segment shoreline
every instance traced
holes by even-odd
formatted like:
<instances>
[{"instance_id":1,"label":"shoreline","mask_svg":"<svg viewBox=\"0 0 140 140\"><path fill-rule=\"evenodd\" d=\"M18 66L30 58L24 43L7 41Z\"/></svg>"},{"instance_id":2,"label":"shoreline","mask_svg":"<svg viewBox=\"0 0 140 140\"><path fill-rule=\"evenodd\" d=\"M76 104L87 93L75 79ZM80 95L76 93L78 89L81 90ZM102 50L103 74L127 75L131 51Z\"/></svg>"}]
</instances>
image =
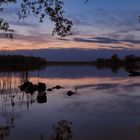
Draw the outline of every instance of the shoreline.
<instances>
[{"instance_id":1,"label":"shoreline","mask_svg":"<svg viewBox=\"0 0 140 140\"><path fill-rule=\"evenodd\" d=\"M120 58L115 54L111 56L113 57L107 58L97 58L96 60L90 61L49 61L44 58L32 56L14 55L0 55L0 71L30 71L39 70L43 69L48 66L94 66L98 69L110 69L114 72L116 72L118 69L123 68L127 71L136 70L140 70L140 57L132 55L129 55L123 58L123 59Z\"/></svg>"}]
</instances>

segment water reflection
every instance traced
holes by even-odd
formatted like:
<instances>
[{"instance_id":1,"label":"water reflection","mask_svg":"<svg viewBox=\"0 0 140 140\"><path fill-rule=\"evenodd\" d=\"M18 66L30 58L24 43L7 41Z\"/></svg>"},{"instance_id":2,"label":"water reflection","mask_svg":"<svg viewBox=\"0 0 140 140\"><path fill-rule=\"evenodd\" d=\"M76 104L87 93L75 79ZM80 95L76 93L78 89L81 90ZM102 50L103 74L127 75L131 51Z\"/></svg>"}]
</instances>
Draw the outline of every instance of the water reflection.
<instances>
[{"instance_id":1,"label":"water reflection","mask_svg":"<svg viewBox=\"0 0 140 140\"><path fill-rule=\"evenodd\" d=\"M140 77L129 77L127 72L121 71L115 75L109 71L105 76L106 70L99 71L92 67L83 67L79 66L71 67L72 75L68 69L57 66L34 72L30 71L26 73L0 73L0 93L1 98L0 105L1 109L0 116L0 134L3 133L1 139L14 140L28 140L32 139L35 140L39 139L43 140L71 140L69 139L78 140L89 140L93 139L100 140L106 139L111 140L113 139L118 140L122 139L125 140L139 140L140 137L138 131L140 119L140 83L139 85ZM76 93L68 96L67 92ZM51 88L51 92L47 90ZM76 78L73 76L77 74ZM62 70L64 70L62 74Z\"/></svg>"},{"instance_id":2,"label":"water reflection","mask_svg":"<svg viewBox=\"0 0 140 140\"><path fill-rule=\"evenodd\" d=\"M53 125L53 133L51 139L52 140L71 140L73 136L71 128L72 122L70 122L66 120L60 120L62 121L58 121L57 124Z\"/></svg>"},{"instance_id":3,"label":"water reflection","mask_svg":"<svg viewBox=\"0 0 140 140\"><path fill-rule=\"evenodd\" d=\"M4 125L0 127L0 139L3 140L7 137L6 136L10 135L10 133L11 129L15 127L14 120L14 118L7 118L7 120Z\"/></svg>"},{"instance_id":4,"label":"water reflection","mask_svg":"<svg viewBox=\"0 0 140 140\"><path fill-rule=\"evenodd\" d=\"M73 136L72 127L71 129L72 124L73 123L66 120L61 120L59 121L55 124L52 125L52 133L48 139L46 136L46 134L40 134L40 140L72 140Z\"/></svg>"}]
</instances>

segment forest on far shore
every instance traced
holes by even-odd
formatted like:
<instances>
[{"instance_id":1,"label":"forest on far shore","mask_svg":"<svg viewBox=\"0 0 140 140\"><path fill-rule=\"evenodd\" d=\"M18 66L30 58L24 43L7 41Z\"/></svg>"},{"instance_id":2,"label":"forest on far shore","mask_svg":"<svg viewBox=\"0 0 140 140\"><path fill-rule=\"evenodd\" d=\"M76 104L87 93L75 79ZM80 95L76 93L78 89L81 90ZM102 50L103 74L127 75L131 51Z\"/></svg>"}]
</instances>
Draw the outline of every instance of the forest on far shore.
<instances>
[{"instance_id":1,"label":"forest on far shore","mask_svg":"<svg viewBox=\"0 0 140 140\"><path fill-rule=\"evenodd\" d=\"M128 55L123 58L120 58L117 54L113 54L110 58L97 58L96 60L90 61L49 61L44 58L31 56L13 55L0 55L0 71L30 71L42 69L46 67L47 66L57 66L64 65L62 66L73 65L89 65L94 66L98 69L103 69L107 68L112 70L113 72L117 72L120 68L124 68L128 72L132 70L140 70L140 57L132 55Z\"/></svg>"}]
</instances>

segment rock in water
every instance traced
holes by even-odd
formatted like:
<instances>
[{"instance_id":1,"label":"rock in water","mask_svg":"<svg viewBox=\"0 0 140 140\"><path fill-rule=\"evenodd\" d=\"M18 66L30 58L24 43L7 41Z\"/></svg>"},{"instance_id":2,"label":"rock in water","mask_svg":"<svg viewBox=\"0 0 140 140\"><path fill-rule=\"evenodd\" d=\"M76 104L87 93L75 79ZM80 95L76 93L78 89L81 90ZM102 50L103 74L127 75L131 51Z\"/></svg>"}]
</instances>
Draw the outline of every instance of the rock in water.
<instances>
[{"instance_id":1,"label":"rock in water","mask_svg":"<svg viewBox=\"0 0 140 140\"><path fill-rule=\"evenodd\" d=\"M33 94L38 88L38 86L33 84L34 83L28 81L23 84L19 86L20 90L25 92L28 93Z\"/></svg>"},{"instance_id":2,"label":"rock in water","mask_svg":"<svg viewBox=\"0 0 140 140\"><path fill-rule=\"evenodd\" d=\"M39 82L38 85L38 89L42 91L45 91L46 89L46 84L44 83Z\"/></svg>"},{"instance_id":3,"label":"rock in water","mask_svg":"<svg viewBox=\"0 0 140 140\"><path fill-rule=\"evenodd\" d=\"M19 87L21 91L25 91L27 87L32 86L34 84L28 81L23 84L19 86Z\"/></svg>"},{"instance_id":4,"label":"rock in water","mask_svg":"<svg viewBox=\"0 0 140 140\"><path fill-rule=\"evenodd\" d=\"M52 88L48 88L47 91L53 91L53 89Z\"/></svg>"},{"instance_id":5,"label":"rock in water","mask_svg":"<svg viewBox=\"0 0 140 140\"><path fill-rule=\"evenodd\" d=\"M37 85L32 85L28 86L25 90L26 94L27 93L33 94L36 90L37 91L38 88Z\"/></svg>"},{"instance_id":6,"label":"rock in water","mask_svg":"<svg viewBox=\"0 0 140 140\"><path fill-rule=\"evenodd\" d=\"M77 93L72 91L68 91L67 94L68 96L72 96L73 94L77 94Z\"/></svg>"},{"instance_id":7,"label":"rock in water","mask_svg":"<svg viewBox=\"0 0 140 140\"><path fill-rule=\"evenodd\" d=\"M56 86L52 88L55 89L59 89L64 88L59 85Z\"/></svg>"}]
</instances>

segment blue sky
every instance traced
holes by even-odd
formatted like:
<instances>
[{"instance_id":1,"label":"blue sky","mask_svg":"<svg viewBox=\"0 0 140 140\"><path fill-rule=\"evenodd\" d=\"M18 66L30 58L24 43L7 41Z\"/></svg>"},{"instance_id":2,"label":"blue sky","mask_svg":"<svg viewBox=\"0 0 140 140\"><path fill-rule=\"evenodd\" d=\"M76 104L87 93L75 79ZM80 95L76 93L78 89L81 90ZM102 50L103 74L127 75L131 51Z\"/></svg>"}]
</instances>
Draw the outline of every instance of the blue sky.
<instances>
[{"instance_id":1,"label":"blue sky","mask_svg":"<svg viewBox=\"0 0 140 140\"><path fill-rule=\"evenodd\" d=\"M84 4L84 0L65 0L65 6L67 10L68 8L68 11L72 11L70 9L74 10L75 12L75 10L80 11L80 14L83 10L84 9L98 9L102 8L100 9L112 10L116 9L117 10L121 10L119 9L123 10L127 9L129 10L133 9L137 10L135 9L139 10L139 6L140 2L139 0L122 0L124 1L120 0L89 0L89 2L84 5L83 2Z\"/></svg>"},{"instance_id":2,"label":"blue sky","mask_svg":"<svg viewBox=\"0 0 140 140\"><path fill-rule=\"evenodd\" d=\"M15 29L15 35L14 33L15 38L12 42L5 39L1 39L0 48L6 48L6 50L21 50L28 49L32 50L36 49L55 50L53 51L65 49L71 53L70 49L79 49L83 52L92 50L98 53L98 50L106 50L110 52L114 51L115 49L124 52L124 51L133 50L133 54L135 51L140 52L140 22L138 21L138 17L140 14L140 0L91 0L87 3L84 3L85 0L65 0L64 3L65 16L69 18L73 21L74 25L72 29L73 35L69 36L65 38L61 38L56 36L51 36L51 32L53 27L53 25L47 18L43 24L39 24L36 18L30 15L27 19L19 21L17 17L17 13L18 9L14 4L11 6L6 4L6 9L4 13L1 13L1 16L5 17L10 23L11 27ZM80 53L79 59L82 57ZM55 56L58 60L57 55Z\"/></svg>"}]
</instances>

